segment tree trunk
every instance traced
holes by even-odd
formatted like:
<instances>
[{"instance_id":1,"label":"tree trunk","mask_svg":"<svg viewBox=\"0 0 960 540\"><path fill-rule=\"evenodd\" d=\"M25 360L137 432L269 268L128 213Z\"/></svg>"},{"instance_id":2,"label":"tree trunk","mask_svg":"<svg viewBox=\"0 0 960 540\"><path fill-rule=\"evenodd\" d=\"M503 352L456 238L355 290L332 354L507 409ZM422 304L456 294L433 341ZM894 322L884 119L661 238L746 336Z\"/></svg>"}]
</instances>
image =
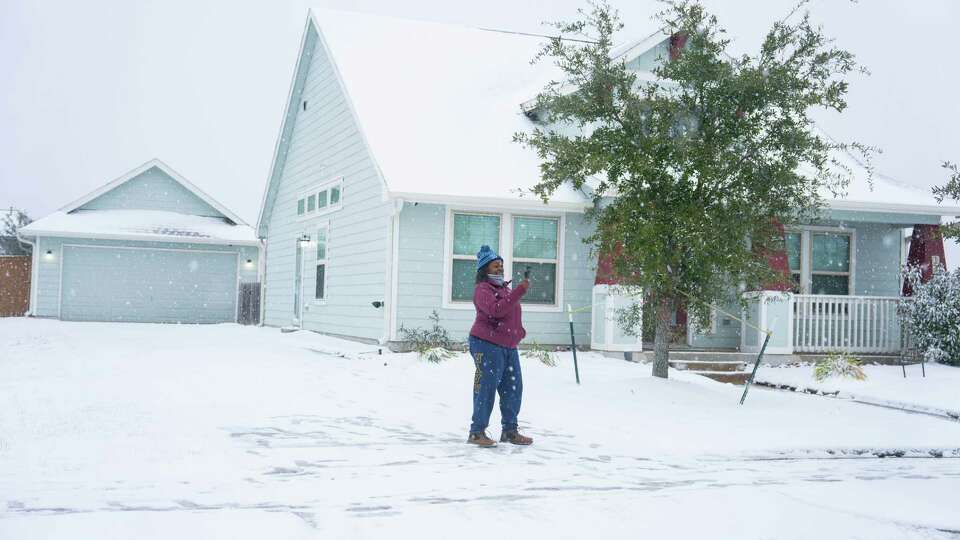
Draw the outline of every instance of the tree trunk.
<instances>
[{"instance_id":1,"label":"tree trunk","mask_svg":"<svg viewBox=\"0 0 960 540\"><path fill-rule=\"evenodd\" d=\"M654 348L654 359L652 371L654 377L668 378L669 352L668 350L671 339L671 329L672 303L669 298L661 298L656 303L656 312Z\"/></svg>"}]
</instances>

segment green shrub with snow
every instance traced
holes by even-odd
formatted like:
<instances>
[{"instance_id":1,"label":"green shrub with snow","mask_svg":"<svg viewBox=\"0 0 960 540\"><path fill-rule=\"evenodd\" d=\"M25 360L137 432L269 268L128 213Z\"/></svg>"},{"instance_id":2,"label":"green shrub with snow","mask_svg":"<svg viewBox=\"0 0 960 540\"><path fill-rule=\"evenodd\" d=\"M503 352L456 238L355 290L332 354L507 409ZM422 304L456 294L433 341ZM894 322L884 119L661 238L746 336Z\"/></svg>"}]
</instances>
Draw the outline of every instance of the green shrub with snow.
<instances>
[{"instance_id":1,"label":"green shrub with snow","mask_svg":"<svg viewBox=\"0 0 960 540\"><path fill-rule=\"evenodd\" d=\"M529 347L521 352L521 355L525 358L534 359L548 366L553 367L557 366L557 361L555 353L544 346L534 341L533 341Z\"/></svg>"},{"instance_id":2,"label":"green shrub with snow","mask_svg":"<svg viewBox=\"0 0 960 540\"><path fill-rule=\"evenodd\" d=\"M435 309L429 318L432 323L431 328L427 329L414 328L408 329L402 325L399 329L401 340L407 344L412 350L418 353L419 358L434 363L438 363L456 356L454 351L463 349L462 344L450 337L447 330L440 325L439 315Z\"/></svg>"},{"instance_id":3,"label":"green shrub with snow","mask_svg":"<svg viewBox=\"0 0 960 540\"><path fill-rule=\"evenodd\" d=\"M937 362L960 367L960 268L951 272L944 269L936 269L929 281L923 283L921 279L921 269L911 268L905 272L905 278L913 288L913 296L900 301L900 313L913 344L928 362Z\"/></svg>"},{"instance_id":4,"label":"green shrub with snow","mask_svg":"<svg viewBox=\"0 0 960 540\"><path fill-rule=\"evenodd\" d=\"M814 370L814 377L819 383L831 377L843 377L861 381L865 380L867 377L862 367L862 363L859 358L853 356L842 352L829 353L827 358L817 361Z\"/></svg>"}]
</instances>

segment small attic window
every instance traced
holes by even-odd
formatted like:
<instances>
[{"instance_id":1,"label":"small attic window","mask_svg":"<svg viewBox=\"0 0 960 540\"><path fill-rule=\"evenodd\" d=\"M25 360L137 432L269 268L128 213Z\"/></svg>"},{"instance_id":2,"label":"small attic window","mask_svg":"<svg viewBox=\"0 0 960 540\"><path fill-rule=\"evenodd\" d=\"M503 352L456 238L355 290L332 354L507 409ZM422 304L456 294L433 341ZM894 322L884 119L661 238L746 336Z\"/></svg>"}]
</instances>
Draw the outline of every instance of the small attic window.
<instances>
[{"instance_id":1,"label":"small attic window","mask_svg":"<svg viewBox=\"0 0 960 540\"><path fill-rule=\"evenodd\" d=\"M308 101L306 100L305 99L302 103L302 108L305 112L307 110L308 106Z\"/></svg>"}]
</instances>

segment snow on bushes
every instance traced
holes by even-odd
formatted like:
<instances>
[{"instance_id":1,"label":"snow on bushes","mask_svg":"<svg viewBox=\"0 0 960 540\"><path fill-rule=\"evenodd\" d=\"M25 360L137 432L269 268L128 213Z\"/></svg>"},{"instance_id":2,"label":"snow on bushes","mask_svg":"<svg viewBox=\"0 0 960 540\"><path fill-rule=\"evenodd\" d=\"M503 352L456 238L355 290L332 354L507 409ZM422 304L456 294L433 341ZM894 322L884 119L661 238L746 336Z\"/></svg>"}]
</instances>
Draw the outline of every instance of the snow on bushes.
<instances>
[{"instance_id":1,"label":"snow on bushes","mask_svg":"<svg viewBox=\"0 0 960 540\"><path fill-rule=\"evenodd\" d=\"M911 267L903 274L913 289L913 296L900 301L900 312L912 342L928 362L937 362L960 367L960 269L956 269L951 272L941 268L935 270L929 281L923 283L921 279L921 268Z\"/></svg>"},{"instance_id":2,"label":"snow on bushes","mask_svg":"<svg viewBox=\"0 0 960 540\"><path fill-rule=\"evenodd\" d=\"M520 354L525 358L534 359L539 361L545 365L552 367L557 366L557 361L555 353L544 346L533 340L530 346L526 349L522 350Z\"/></svg>"},{"instance_id":3,"label":"snow on bushes","mask_svg":"<svg viewBox=\"0 0 960 540\"><path fill-rule=\"evenodd\" d=\"M847 354L842 352L829 353L827 358L817 361L814 370L814 377L818 382L822 382L827 379L833 377L842 377L849 378L860 381L866 380L866 375L862 367L862 363L859 358Z\"/></svg>"},{"instance_id":4,"label":"snow on bushes","mask_svg":"<svg viewBox=\"0 0 960 540\"><path fill-rule=\"evenodd\" d=\"M432 323L432 327L428 329L415 328L411 329L405 328L402 324L399 330L402 339L412 350L417 352L420 358L433 363L438 363L456 356L455 350L462 350L464 345L450 337L447 330L440 325L439 315L435 309L429 318Z\"/></svg>"}]
</instances>

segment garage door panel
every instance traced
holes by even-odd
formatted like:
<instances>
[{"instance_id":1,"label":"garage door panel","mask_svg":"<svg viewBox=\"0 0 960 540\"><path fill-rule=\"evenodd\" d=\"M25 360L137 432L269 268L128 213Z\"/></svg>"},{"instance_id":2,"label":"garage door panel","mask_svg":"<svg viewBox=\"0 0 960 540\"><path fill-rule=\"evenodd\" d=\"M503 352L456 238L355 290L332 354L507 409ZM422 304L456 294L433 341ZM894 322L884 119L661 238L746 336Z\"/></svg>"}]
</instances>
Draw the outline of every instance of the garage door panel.
<instances>
[{"instance_id":1,"label":"garage door panel","mask_svg":"<svg viewBox=\"0 0 960 540\"><path fill-rule=\"evenodd\" d=\"M64 246L61 295L61 318L65 320L92 320L103 321L208 323L234 321L236 309L236 254L201 251L110 248L78 246Z\"/></svg>"}]
</instances>

